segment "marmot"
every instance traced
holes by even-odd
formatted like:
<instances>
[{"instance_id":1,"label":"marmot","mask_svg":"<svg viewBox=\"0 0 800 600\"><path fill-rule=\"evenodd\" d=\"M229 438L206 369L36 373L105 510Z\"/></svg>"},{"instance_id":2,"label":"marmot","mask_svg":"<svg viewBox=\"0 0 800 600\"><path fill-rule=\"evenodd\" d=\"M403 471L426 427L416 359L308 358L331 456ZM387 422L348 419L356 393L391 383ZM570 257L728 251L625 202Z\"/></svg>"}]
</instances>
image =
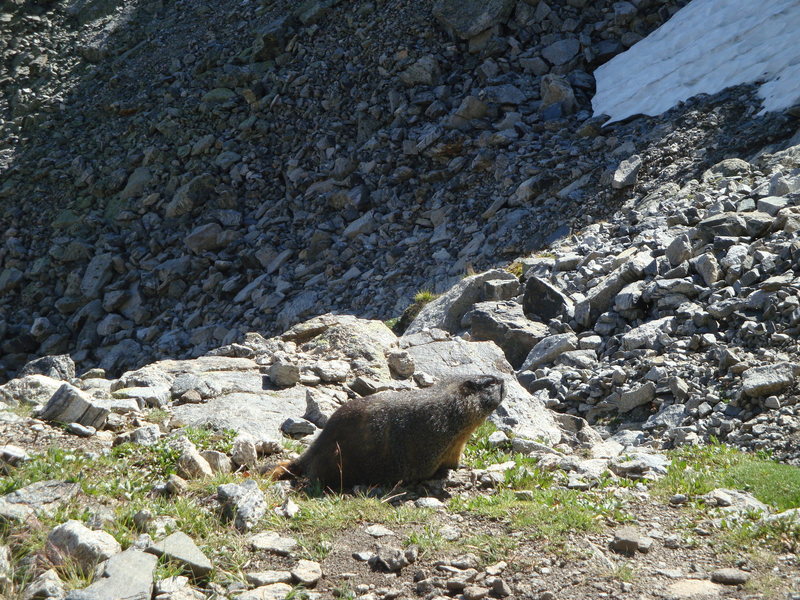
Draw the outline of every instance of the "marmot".
<instances>
[{"instance_id":1,"label":"marmot","mask_svg":"<svg viewBox=\"0 0 800 600\"><path fill-rule=\"evenodd\" d=\"M349 401L334 412L318 437L300 457L277 466L271 474L276 480L304 476L321 483L324 487L340 490L358 484L383 484L431 479L440 469L456 468L470 435L500 404L504 396L504 383L499 377L479 375L451 380L427 389L406 391L391 391Z\"/></svg>"}]
</instances>

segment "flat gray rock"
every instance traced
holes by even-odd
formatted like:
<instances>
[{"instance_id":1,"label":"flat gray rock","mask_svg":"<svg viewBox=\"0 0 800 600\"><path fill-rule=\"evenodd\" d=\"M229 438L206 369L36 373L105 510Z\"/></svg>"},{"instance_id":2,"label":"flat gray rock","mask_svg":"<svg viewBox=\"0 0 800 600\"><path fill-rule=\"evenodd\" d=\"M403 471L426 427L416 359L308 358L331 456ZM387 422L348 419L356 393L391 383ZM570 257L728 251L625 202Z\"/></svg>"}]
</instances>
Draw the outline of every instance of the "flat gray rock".
<instances>
[{"instance_id":1,"label":"flat gray rock","mask_svg":"<svg viewBox=\"0 0 800 600\"><path fill-rule=\"evenodd\" d=\"M147 548L146 552L180 563L196 577L201 577L208 574L213 569L210 561L197 546L191 537L181 531L177 531Z\"/></svg>"},{"instance_id":2,"label":"flat gray rock","mask_svg":"<svg viewBox=\"0 0 800 600\"><path fill-rule=\"evenodd\" d=\"M711 600L720 597L723 589L720 585L713 583L709 581L693 579L686 579L670 584L664 591L663 597L667 600Z\"/></svg>"},{"instance_id":3,"label":"flat gray rock","mask_svg":"<svg viewBox=\"0 0 800 600\"><path fill-rule=\"evenodd\" d=\"M69 592L65 600L150 600L153 588L153 576L158 561L157 556L131 548L110 558L105 567L102 577L86 588Z\"/></svg>"},{"instance_id":4,"label":"flat gray rock","mask_svg":"<svg viewBox=\"0 0 800 600\"><path fill-rule=\"evenodd\" d=\"M267 376L261 373L257 364L252 359L211 356L205 356L192 360L160 361L145 368L151 373L159 373L169 381L185 381L188 376L203 383L203 394L209 400L202 404L184 404L174 407L174 424L181 426L207 426L217 429L229 428L237 432L250 434L256 439L278 439L280 435L280 426L288 416L301 417L305 411L306 388L299 386L282 390L274 389Z\"/></svg>"},{"instance_id":5,"label":"flat gray rock","mask_svg":"<svg viewBox=\"0 0 800 600\"><path fill-rule=\"evenodd\" d=\"M532 370L539 366L553 362L557 357L565 352L571 351L578 348L578 337L573 333L563 333L548 336L539 341L531 350L520 368L521 371Z\"/></svg>"},{"instance_id":6,"label":"flat gray rock","mask_svg":"<svg viewBox=\"0 0 800 600\"><path fill-rule=\"evenodd\" d=\"M297 546L297 542L294 538L284 537L275 532L268 531L264 531L250 537L247 541L251 548L256 551L267 551L282 556L287 556L293 552Z\"/></svg>"},{"instance_id":7,"label":"flat gray rock","mask_svg":"<svg viewBox=\"0 0 800 600\"><path fill-rule=\"evenodd\" d=\"M175 407L173 424L179 424L185 426L208 426L215 429L229 428L239 433L248 433L258 440L267 439L276 440L280 438L280 425L290 416L300 418L306 411L306 388L301 385L283 390L267 391L258 394L246 393L233 393L214 398L203 404L188 404Z\"/></svg>"},{"instance_id":8,"label":"flat gray rock","mask_svg":"<svg viewBox=\"0 0 800 600\"><path fill-rule=\"evenodd\" d=\"M716 583L727 585L740 585L746 583L751 578L751 574L740 569L732 568L724 568L714 571L711 575L711 580Z\"/></svg>"},{"instance_id":9,"label":"flat gray rock","mask_svg":"<svg viewBox=\"0 0 800 600\"><path fill-rule=\"evenodd\" d=\"M461 39L466 40L507 19L515 6L514 0L437 0L433 7L433 15L445 29L452 32Z\"/></svg>"},{"instance_id":10,"label":"flat gray rock","mask_svg":"<svg viewBox=\"0 0 800 600\"><path fill-rule=\"evenodd\" d=\"M285 583L275 583L269 585L261 586L245 592L237 596L237 600L284 600L292 590L291 586Z\"/></svg>"},{"instance_id":11,"label":"flat gray rock","mask_svg":"<svg viewBox=\"0 0 800 600\"><path fill-rule=\"evenodd\" d=\"M12 514L29 514L33 512L50 514L59 506L69 501L80 489L80 484L56 480L47 480L33 483L8 494L0 498L0 516L7 510Z\"/></svg>"}]
</instances>

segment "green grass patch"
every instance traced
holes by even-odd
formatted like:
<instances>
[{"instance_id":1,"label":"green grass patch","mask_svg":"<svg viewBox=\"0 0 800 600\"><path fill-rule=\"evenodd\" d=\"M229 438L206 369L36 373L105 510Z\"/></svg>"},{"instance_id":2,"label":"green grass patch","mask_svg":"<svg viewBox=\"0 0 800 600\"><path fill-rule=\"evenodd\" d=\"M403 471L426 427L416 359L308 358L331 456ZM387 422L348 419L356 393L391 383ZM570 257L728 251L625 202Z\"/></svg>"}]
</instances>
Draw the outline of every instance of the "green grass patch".
<instances>
[{"instance_id":1,"label":"green grass patch","mask_svg":"<svg viewBox=\"0 0 800 600\"><path fill-rule=\"evenodd\" d=\"M486 421L474 432L464 451L462 462L466 465L473 468L484 469L492 465L514 460L519 465L527 465L532 466L536 464L536 460L528 458L520 454L510 452L508 447L496 447L489 443L488 437L499 429L493 423Z\"/></svg>"},{"instance_id":2,"label":"green grass patch","mask_svg":"<svg viewBox=\"0 0 800 600\"><path fill-rule=\"evenodd\" d=\"M623 562L608 571L607 576L608 577L615 580L630 583L636 578L637 572L634 566L631 565L627 562Z\"/></svg>"},{"instance_id":3,"label":"green grass patch","mask_svg":"<svg viewBox=\"0 0 800 600\"><path fill-rule=\"evenodd\" d=\"M214 450L228 454L232 451L233 441L236 436L236 432L231 429L224 429L219 431L203 427L186 427L182 431L186 436L197 448L201 452L208 450Z\"/></svg>"},{"instance_id":4,"label":"green grass patch","mask_svg":"<svg viewBox=\"0 0 800 600\"><path fill-rule=\"evenodd\" d=\"M172 416L170 412L162 408L154 408L146 412L145 416L145 420L151 423L158 424L162 424L168 421Z\"/></svg>"},{"instance_id":5,"label":"green grass patch","mask_svg":"<svg viewBox=\"0 0 800 600\"><path fill-rule=\"evenodd\" d=\"M592 494L556 488L533 490L526 500L517 498L513 490L503 490L491 495L482 495L467 499L459 497L452 499L449 503L450 510L461 513L469 513L503 523L509 527L510 531L525 531L528 538L547 540L547 544L559 544L565 541L567 534L575 532L595 531L599 530L604 514L602 507L592 500Z\"/></svg>"},{"instance_id":6,"label":"green grass patch","mask_svg":"<svg viewBox=\"0 0 800 600\"><path fill-rule=\"evenodd\" d=\"M736 562L748 553L756 552L755 558L759 561L764 561L764 553L760 550L765 547L779 552L796 553L800 550L800 520L785 519L772 521L764 521L760 519L760 515L752 515L753 518L722 523L722 529L717 536L718 550L729 558L731 562Z\"/></svg>"},{"instance_id":7,"label":"green grass patch","mask_svg":"<svg viewBox=\"0 0 800 600\"><path fill-rule=\"evenodd\" d=\"M410 533L406 539L406 546L415 545L419 548L421 558L423 558L446 549L452 544L441 535L439 525L428 523Z\"/></svg>"},{"instance_id":8,"label":"green grass patch","mask_svg":"<svg viewBox=\"0 0 800 600\"><path fill-rule=\"evenodd\" d=\"M432 511L404 505L397 507L384 500L360 495L354 496L329 494L318 497L302 496L294 498L301 510L294 518L287 520L271 512L265 517L265 528L286 532L296 538L308 557L318 560L326 556L336 535L359 524L380 524L388 526L409 524L422 525L430 518Z\"/></svg>"},{"instance_id":9,"label":"green grass patch","mask_svg":"<svg viewBox=\"0 0 800 600\"><path fill-rule=\"evenodd\" d=\"M761 501L780 511L800 506L800 468L776 462L764 454L750 454L722 444L716 443L701 447L683 447L671 453L672 463L666 476L653 484L654 495L664 498L680 493L690 496L700 496L720 487L748 491Z\"/></svg>"}]
</instances>

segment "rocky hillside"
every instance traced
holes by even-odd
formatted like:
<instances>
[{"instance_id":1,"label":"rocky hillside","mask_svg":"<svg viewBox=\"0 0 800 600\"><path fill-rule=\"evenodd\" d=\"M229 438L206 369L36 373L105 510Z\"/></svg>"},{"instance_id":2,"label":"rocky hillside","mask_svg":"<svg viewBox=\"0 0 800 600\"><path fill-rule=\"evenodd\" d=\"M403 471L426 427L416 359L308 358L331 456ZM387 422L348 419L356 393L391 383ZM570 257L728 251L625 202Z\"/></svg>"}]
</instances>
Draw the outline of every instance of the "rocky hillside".
<instances>
[{"instance_id":1,"label":"rocky hillside","mask_svg":"<svg viewBox=\"0 0 800 600\"><path fill-rule=\"evenodd\" d=\"M606 127L590 113L593 69L668 19L682 2L476 1L140 2L11 0L0 12L0 212L4 234L0 255L0 597L13 599L178 600L523 598L532 600L776 598L797 600L800 491L800 346L800 146L796 109L761 116L752 86L694 98L659 117L635 118ZM387 389L409 393L476 372L502 377L507 395L466 447L461 466L442 478L395 487L362 486L341 494L266 477L277 462L302 451L342 403Z\"/></svg>"},{"instance_id":2,"label":"rocky hillside","mask_svg":"<svg viewBox=\"0 0 800 600\"><path fill-rule=\"evenodd\" d=\"M337 2L330 0L258 3L73 0L46 3L6 0L0 20L0 217L4 236L0 256L0 368L7 379L33 357L68 352L83 370L98 366L116 373L157 358L195 356L256 330L270 336L312 315L333 311L384 319L398 316L421 287L443 292L467 272L507 263L614 211L624 202L670 181L679 185L725 157L746 156L793 133L797 125L788 114L756 118L752 90L736 89L692 101L659 118L640 118L605 129L590 113L593 68L638 40L678 10L682 2L529 2ZM633 154L643 159L636 178L612 186L613 171Z\"/></svg>"}]
</instances>

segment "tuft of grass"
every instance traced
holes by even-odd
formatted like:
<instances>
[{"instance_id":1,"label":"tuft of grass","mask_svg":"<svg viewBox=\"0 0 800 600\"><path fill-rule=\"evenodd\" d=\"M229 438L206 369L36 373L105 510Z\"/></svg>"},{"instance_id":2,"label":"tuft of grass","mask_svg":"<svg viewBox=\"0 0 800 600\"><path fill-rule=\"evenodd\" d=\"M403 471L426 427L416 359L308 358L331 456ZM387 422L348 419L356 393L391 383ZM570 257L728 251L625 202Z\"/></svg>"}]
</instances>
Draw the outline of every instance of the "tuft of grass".
<instances>
[{"instance_id":1,"label":"tuft of grass","mask_svg":"<svg viewBox=\"0 0 800 600\"><path fill-rule=\"evenodd\" d=\"M156 581L172 577L176 577L182 575L184 571L184 566L174 561L166 560L159 560L155 571L154 578Z\"/></svg>"},{"instance_id":2,"label":"tuft of grass","mask_svg":"<svg viewBox=\"0 0 800 600\"><path fill-rule=\"evenodd\" d=\"M420 308L426 304L434 300L440 296L434 293L430 290L426 289L422 289L416 293L413 299L414 303L421 305Z\"/></svg>"},{"instance_id":3,"label":"tuft of grass","mask_svg":"<svg viewBox=\"0 0 800 600\"><path fill-rule=\"evenodd\" d=\"M612 569L608 570L607 577L623 582L632 582L635 578L637 574L637 570L626 561L617 565Z\"/></svg>"},{"instance_id":4,"label":"tuft of grass","mask_svg":"<svg viewBox=\"0 0 800 600\"><path fill-rule=\"evenodd\" d=\"M170 412L162 408L154 408L146 412L145 416L145 420L152 423L157 424L162 424L169 420L173 416Z\"/></svg>"},{"instance_id":5,"label":"tuft of grass","mask_svg":"<svg viewBox=\"0 0 800 600\"><path fill-rule=\"evenodd\" d=\"M790 596L789 591L785 588L786 584L785 580L775 573L769 572L757 574L753 577L743 586L745 591L762 600L782 600Z\"/></svg>"},{"instance_id":6,"label":"tuft of grass","mask_svg":"<svg viewBox=\"0 0 800 600\"><path fill-rule=\"evenodd\" d=\"M398 335L403 334L423 308L427 304L439 297L439 295L434 293L430 290L426 289L422 289L415 294L412 302L404 311L400 318L394 324L391 328L394 333Z\"/></svg>"},{"instance_id":7,"label":"tuft of grass","mask_svg":"<svg viewBox=\"0 0 800 600\"><path fill-rule=\"evenodd\" d=\"M356 596L356 593L349 581L344 581L339 584L335 588L331 590L332 596L341 600L355 600Z\"/></svg>"},{"instance_id":8,"label":"tuft of grass","mask_svg":"<svg viewBox=\"0 0 800 600\"><path fill-rule=\"evenodd\" d=\"M702 447L680 448L672 452L672 462L665 477L653 484L652 490L655 495L664 498L679 493L697 497L721 487L748 491L761 501L780 511L800 506L800 468L776 462L764 454L749 454L720 443L713 443Z\"/></svg>"},{"instance_id":9,"label":"tuft of grass","mask_svg":"<svg viewBox=\"0 0 800 600\"><path fill-rule=\"evenodd\" d=\"M20 405L10 407L9 411L14 414L20 417L27 418L32 417L34 410L34 405L24 404L18 404Z\"/></svg>"},{"instance_id":10,"label":"tuft of grass","mask_svg":"<svg viewBox=\"0 0 800 600\"><path fill-rule=\"evenodd\" d=\"M505 270L507 271L519 279L524 273L524 266L522 262L518 261L514 261L507 266Z\"/></svg>"},{"instance_id":11,"label":"tuft of grass","mask_svg":"<svg viewBox=\"0 0 800 600\"><path fill-rule=\"evenodd\" d=\"M519 453L510 452L508 447L496 447L489 443L488 437L499 429L492 423L487 421L478 427L465 448L462 461L471 468L485 469L493 465L513 461L517 466L505 472L505 485L513 489L527 489L545 484L549 485L552 481L552 476L545 473L536 467L538 461Z\"/></svg>"},{"instance_id":12,"label":"tuft of grass","mask_svg":"<svg viewBox=\"0 0 800 600\"><path fill-rule=\"evenodd\" d=\"M219 431L204 427L194 427L190 426L182 430L188 439L197 447L198 451L213 450L228 454L232 451L233 441L236 436L236 432L231 429L224 429Z\"/></svg>"},{"instance_id":13,"label":"tuft of grass","mask_svg":"<svg viewBox=\"0 0 800 600\"><path fill-rule=\"evenodd\" d=\"M731 522L723 521L721 525L721 530L717 536L717 543L720 553L727 556L733 563L738 560L745 554L756 552L755 558L759 561L764 562L766 554L757 549L766 547L779 552L796 553L800 550L800 521L789 519L770 521L764 521L760 519L760 515L750 515L750 518Z\"/></svg>"},{"instance_id":14,"label":"tuft of grass","mask_svg":"<svg viewBox=\"0 0 800 600\"><path fill-rule=\"evenodd\" d=\"M518 540L507 535L476 534L458 542L459 551L465 550L478 555L482 567L488 565L504 560L508 560L509 557L519 544Z\"/></svg>"},{"instance_id":15,"label":"tuft of grass","mask_svg":"<svg viewBox=\"0 0 800 600\"><path fill-rule=\"evenodd\" d=\"M419 549L420 557L424 557L429 556L449 547L450 543L440 534L438 525L427 523L423 527L416 529L409 534L405 542L407 546L416 545Z\"/></svg>"}]
</instances>

